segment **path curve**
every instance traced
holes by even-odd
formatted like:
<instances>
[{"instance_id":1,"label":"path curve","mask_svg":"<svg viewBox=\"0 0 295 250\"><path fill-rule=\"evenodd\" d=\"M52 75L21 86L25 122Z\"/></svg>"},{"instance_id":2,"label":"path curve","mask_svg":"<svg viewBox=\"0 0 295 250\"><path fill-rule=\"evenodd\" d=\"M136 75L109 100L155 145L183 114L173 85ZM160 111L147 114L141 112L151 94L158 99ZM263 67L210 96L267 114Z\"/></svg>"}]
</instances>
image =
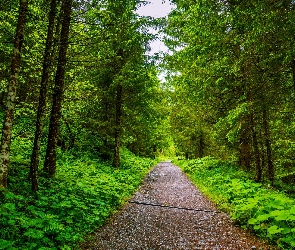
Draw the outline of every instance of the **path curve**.
<instances>
[{"instance_id":1,"label":"path curve","mask_svg":"<svg viewBox=\"0 0 295 250\"><path fill-rule=\"evenodd\" d=\"M202 194L178 167L168 162L164 162L157 165L146 177L143 184L128 203L103 226L95 233L95 241L89 245L84 249L113 250L159 250L170 249L174 250L183 249L191 250L196 249L206 249L210 250L229 249L237 250L250 249L259 249L268 250L276 248L267 245L255 237L250 235L245 231L240 228L235 226L227 214L219 212L215 206L205 197Z\"/></svg>"}]
</instances>

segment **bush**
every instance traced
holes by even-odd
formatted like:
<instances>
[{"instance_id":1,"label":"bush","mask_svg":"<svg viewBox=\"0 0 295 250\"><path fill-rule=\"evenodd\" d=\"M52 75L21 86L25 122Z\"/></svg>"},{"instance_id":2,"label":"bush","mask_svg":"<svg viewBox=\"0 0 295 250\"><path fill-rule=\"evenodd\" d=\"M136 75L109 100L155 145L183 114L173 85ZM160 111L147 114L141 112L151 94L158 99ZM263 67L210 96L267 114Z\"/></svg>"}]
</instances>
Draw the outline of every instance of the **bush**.
<instances>
[{"instance_id":1,"label":"bush","mask_svg":"<svg viewBox=\"0 0 295 250\"><path fill-rule=\"evenodd\" d=\"M295 249L295 200L288 197L284 194L255 182L250 179L249 175L229 163L211 158L204 158L195 160L178 162L184 172L188 174L192 181L213 201L222 209L230 213L233 219L243 227L251 229L259 236L266 238L284 249Z\"/></svg>"},{"instance_id":2,"label":"bush","mask_svg":"<svg viewBox=\"0 0 295 250\"><path fill-rule=\"evenodd\" d=\"M37 198L30 190L30 185L27 180L28 171L28 167L17 164L18 171L13 171L16 167L12 166L8 189L0 191L0 249L72 249L77 242L82 241L84 236L88 234L101 225L105 220L109 216L130 197L140 184L143 178L148 172L154 162L149 159L145 159L136 157L127 151L123 151L122 158L122 166L117 169L113 169L110 165L88 155L78 158L74 157L70 154L64 154L59 157L56 178L50 181L40 177L40 189L37 193Z\"/></svg>"}]
</instances>

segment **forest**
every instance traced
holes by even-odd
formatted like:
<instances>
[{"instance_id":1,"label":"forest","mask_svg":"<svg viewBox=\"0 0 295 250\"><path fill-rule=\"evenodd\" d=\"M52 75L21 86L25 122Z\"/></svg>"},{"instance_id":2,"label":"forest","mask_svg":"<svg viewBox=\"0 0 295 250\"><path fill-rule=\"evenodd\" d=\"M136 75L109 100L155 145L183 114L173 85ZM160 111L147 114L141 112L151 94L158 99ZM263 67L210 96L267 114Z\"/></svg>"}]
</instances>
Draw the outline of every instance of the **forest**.
<instances>
[{"instance_id":1,"label":"forest","mask_svg":"<svg viewBox=\"0 0 295 250\"><path fill-rule=\"evenodd\" d=\"M173 10L165 19L138 15L136 10L149 1L135 0L2 0L0 4L0 126L1 130L0 173L0 249L74 249L87 235L103 224L105 220L132 195L152 166L164 159L173 159L199 188L224 211L228 212L238 224L283 249L293 249L295 245L295 50L295 3L291 0L172 0ZM168 53L149 54L151 42L161 38L169 49ZM165 72L165 80L159 77L160 72Z\"/></svg>"}]
</instances>

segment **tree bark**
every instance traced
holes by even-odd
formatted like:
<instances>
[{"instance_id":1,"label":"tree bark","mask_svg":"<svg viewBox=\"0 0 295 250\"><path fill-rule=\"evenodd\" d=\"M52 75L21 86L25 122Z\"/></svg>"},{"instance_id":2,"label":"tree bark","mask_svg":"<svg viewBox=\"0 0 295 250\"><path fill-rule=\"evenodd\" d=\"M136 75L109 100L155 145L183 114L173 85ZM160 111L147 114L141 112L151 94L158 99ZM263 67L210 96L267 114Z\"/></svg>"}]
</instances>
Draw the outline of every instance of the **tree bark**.
<instances>
[{"instance_id":1,"label":"tree bark","mask_svg":"<svg viewBox=\"0 0 295 250\"><path fill-rule=\"evenodd\" d=\"M53 97L53 101L49 129L47 149L46 154L44 167L44 171L51 177L55 176L56 166L56 151L58 136L59 123L61 115L61 108L62 104L64 87L64 83L67 54L69 33L70 24L71 18L71 14L72 4L73 0L64 0L63 9L64 16L63 17L61 34L59 55L57 69L55 79L55 87Z\"/></svg>"},{"instance_id":2,"label":"tree bark","mask_svg":"<svg viewBox=\"0 0 295 250\"><path fill-rule=\"evenodd\" d=\"M261 182L262 174L262 170L260 158L260 153L258 145L257 134L256 128L255 125L255 121L253 111L250 115L251 126L253 142L254 154L256 169L256 174L255 178L256 182Z\"/></svg>"},{"instance_id":3,"label":"tree bark","mask_svg":"<svg viewBox=\"0 0 295 250\"><path fill-rule=\"evenodd\" d=\"M117 86L116 93L116 108L115 127L115 146L113 162L113 166L115 167L119 167L120 163L120 148L121 130L121 126L122 108L122 94L123 90L122 85L118 84Z\"/></svg>"},{"instance_id":4,"label":"tree bark","mask_svg":"<svg viewBox=\"0 0 295 250\"><path fill-rule=\"evenodd\" d=\"M260 182L262 177L262 170L260 158L260 153L258 143L256 127L255 121L253 108L251 106L250 115L250 126L252 133L252 140L254 152L254 156L256 168L256 174L255 178L256 182ZM248 90L247 96L249 104L252 105L252 103L251 90Z\"/></svg>"},{"instance_id":5,"label":"tree bark","mask_svg":"<svg viewBox=\"0 0 295 250\"><path fill-rule=\"evenodd\" d=\"M240 142L240 165L245 168L248 172L251 170L251 151L250 136L249 121L248 123L249 117L250 116L245 116L244 118L243 116L241 123Z\"/></svg>"},{"instance_id":6,"label":"tree bark","mask_svg":"<svg viewBox=\"0 0 295 250\"><path fill-rule=\"evenodd\" d=\"M293 86L295 92L295 59L293 59L292 62L292 72Z\"/></svg>"},{"instance_id":7,"label":"tree bark","mask_svg":"<svg viewBox=\"0 0 295 250\"><path fill-rule=\"evenodd\" d=\"M204 135L202 132L199 138L199 157L202 158L204 157L205 144Z\"/></svg>"},{"instance_id":8,"label":"tree bark","mask_svg":"<svg viewBox=\"0 0 295 250\"><path fill-rule=\"evenodd\" d=\"M18 82L18 74L20 69L21 55L21 50L23 42L24 36L24 30L26 22L26 18L28 7L28 0L21 0L20 3L19 13L14 44L13 58L12 59L10 80L8 86L8 90L6 103L6 107L2 131L1 145L0 164L0 187L7 187L7 178L10 155L11 138L14 118L15 103L16 97L16 93Z\"/></svg>"},{"instance_id":9,"label":"tree bark","mask_svg":"<svg viewBox=\"0 0 295 250\"><path fill-rule=\"evenodd\" d=\"M187 151L185 154L185 159L188 160L189 160L189 153Z\"/></svg>"},{"instance_id":10,"label":"tree bark","mask_svg":"<svg viewBox=\"0 0 295 250\"><path fill-rule=\"evenodd\" d=\"M0 108L1 110L3 106L3 110L5 105L4 103L5 97L5 92L4 91L0 93Z\"/></svg>"},{"instance_id":11,"label":"tree bark","mask_svg":"<svg viewBox=\"0 0 295 250\"><path fill-rule=\"evenodd\" d=\"M267 107L263 107L263 125L265 138L265 142L267 158L268 174L269 180L270 180L272 185L273 185L275 172L273 163L272 158L272 152L270 136L269 124L268 117L268 112L266 108Z\"/></svg>"},{"instance_id":12,"label":"tree bark","mask_svg":"<svg viewBox=\"0 0 295 250\"><path fill-rule=\"evenodd\" d=\"M34 142L33 151L31 157L30 172L30 176L32 184L32 190L37 192L38 188L38 182L37 178L39 158L43 126L44 122L45 115L48 86L49 77L50 69L52 65L52 48L54 32L54 28L56 13L57 0L52 0L49 15L49 20L46 44L43 62L43 69L41 82L40 86L39 101L37 115L35 135Z\"/></svg>"},{"instance_id":13,"label":"tree bark","mask_svg":"<svg viewBox=\"0 0 295 250\"><path fill-rule=\"evenodd\" d=\"M103 103L104 109L104 113L103 117L105 124L103 127L103 135L102 139L104 148L104 150L108 150L110 149L109 144L108 135L109 131L108 131L110 123L109 118L109 106L110 106L109 102L105 96L104 99Z\"/></svg>"}]
</instances>

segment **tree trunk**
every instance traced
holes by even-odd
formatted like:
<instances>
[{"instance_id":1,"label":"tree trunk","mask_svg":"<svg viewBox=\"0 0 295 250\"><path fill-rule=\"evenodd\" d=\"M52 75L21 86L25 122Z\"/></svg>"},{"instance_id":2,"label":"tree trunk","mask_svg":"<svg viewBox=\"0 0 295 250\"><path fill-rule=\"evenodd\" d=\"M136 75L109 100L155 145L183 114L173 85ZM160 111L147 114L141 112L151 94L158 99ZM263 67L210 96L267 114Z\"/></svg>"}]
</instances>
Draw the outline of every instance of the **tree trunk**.
<instances>
[{"instance_id":1,"label":"tree trunk","mask_svg":"<svg viewBox=\"0 0 295 250\"><path fill-rule=\"evenodd\" d=\"M248 122L249 116L245 116L244 118L243 116L241 123L240 142L240 165L245 168L248 172L251 170L251 153L250 134L249 124Z\"/></svg>"},{"instance_id":2,"label":"tree trunk","mask_svg":"<svg viewBox=\"0 0 295 250\"><path fill-rule=\"evenodd\" d=\"M256 174L255 178L256 182L260 182L262 177L262 170L260 158L260 153L258 143L256 127L255 121L253 108L252 105L252 100L251 89L248 89L247 93L247 97L249 105L251 105L250 108L250 116L249 114L250 122L250 126L252 133L252 140L254 152L254 156L256 168Z\"/></svg>"},{"instance_id":3,"label":"tree trunk","mask_svg":"<svg viewBox=\"0 0 295 250\"><path fill-rule=\"evenodd\" d=\"M187 152L185 152L185 159L188 160L189 158L189 153Z\"/></svg>"},{"instance_id":4,"label":"tree trunk","mask_svg":"<svg viewBox=\"0 0 295 250\"><path fill-rule=\"evenodd\" d=\"M260 158L260 153L258 143L256 127L254 116L253 112L251 112L250 117L251 128L252 134L253 147L254 151L254 155L256 170L256 174L255 178L256 182L260 182L262 177L262 170Z\"/></svg>"},{"instance_id":5,"label":"tree trunk","mask_svg":"<svg viewBox=\"0 0 295 250\"><path fill-rule=\"evenodd\" d=\"M113 162L113 166L115 167L119 167L120 163L120 145L121 129L121 125L122 107L122 92L123 90L122 85L118 84L117 86L116 93L116 109L115 128L115 146Z\"/></svg>"},{"instance_id":6,"label":"tree trunk","mask_svg":"<svg viewBox=\"0 0 295 250\"><path fill-rule=\"evenodd\" d=\"M204 135L202 132L199 138L199 157L202 158L204 157L205 141L204 143Z\"/></svg>"},{"instance_id":7,"label":"tree trunk","mask_svg":"<svg viewBox=\"0 0 295 250\"><path fill-rule=\"evenodd\" d=\"M104 108L104 113L103 117L105 124L103 128L103 132L104 131L102 140L103 142L104 150L108 150L110 149L109 144L108 135L109 131L108 131L110 123L109 120L109 103L106 97L105 97L103 102Z\"/></svg>"},{"instance_id":8,"label":"tree trunk","mask_svg":"<svg viewBox=\"0 0 295 250\"><path fill-rule=\"evenodd\" d=\"M268 176L273 186L275 172L274 169L274 167L272 159L272 153L271 144L269 127L268 114L266 107L264 107L263 110L263 124L265 139L266 150L267 156L268 175Z\"/></svg>"},{"instance_id":9,"label":"tree trunk","mask_svg":"<svg viewBox=\"0 0 295 250\"><path fill-rule=\"evenodd\" d=\"M260 182L262 177L262 169L260 159L260 154L257 137L257 133L255 125L255 123L254 116L253 111L250 115L251 126L253 142L254 154L256 169L256 174L255 178L256 182Z\"/></svg>"},{"instance_id":10,"label":"tree trunk","mask_svg":"<svg viewBox=\"0 0 295 250\"><path fill-rule=\"evenodd\" d=\"M37 192L38 188L38 184L37 177L39 158L40 148L41 144L42 132L45 114L48 88L49 74L52 63L52 48L56 11L57 0L51 0L51 7L49 15L49 20L45 51L43 63L43 70L41 82L40 87L39 102L37 114L36 127L33 150L31 158L30 171L30 176L32 183L32 190Z\"/></svg>"},{"instance_id":11,"label":"tree trunk","mask_svg":"<svg viewBox=\"0 0 295 250\"><path fill-rule=\"evenodd\" d=\"M63 97L64 85L65 72L66 62L66 58L68 45L69 31L71 18L71 14L72 4L73 0L64 0L63 9L64 16L63 17L61 34L59 55L57 69L55 79L55 87L53 97L53 101L49 129L47 149L46 154L44 167L44 171L51 177L55 176L56 166L56 151L58 136L59 122L61 115L61 109Z\"/></svg>"},{"instance_id":12,"label":"tree trunk","mask_svg":"<svg viewBox=\"0 0 295 250\"><path fill-rule=\"evenodd\" d=\"M28 9L28 0L21 0L20 3L19 13L14 44L14 49L11 67L11 73L10 80L8 86L8 90L6 103L6 107L2 131L1 145L0 164L0 187L7 187L7 178L10 153L11 138L14 118L15 103L17 86L18 84L18 75L20 67L21 57L21 50L23 42L27 11Z\"/></svg>"},{"instance_id":13,"label":"tree trunk","mask_svg":"<svg viewBox=\"0 0 295 250\"><path fill-rule=\"evenodd\" d=\"M4 103L5 97L5 92L4 91L0 93L0 108L1 110L3 106L3 110L5 105Z\"/></svg>"},{"instance_id":14,"label":"tree trunk","mask_svg":"<svg viewBox=\"0 0 295 250\"><path fill-rule=\"evenodd\" d=\"M293 59L292 62L292 72L293 84L294 92L295 90L295 59Z\"/></svg>"}]
</instances>

